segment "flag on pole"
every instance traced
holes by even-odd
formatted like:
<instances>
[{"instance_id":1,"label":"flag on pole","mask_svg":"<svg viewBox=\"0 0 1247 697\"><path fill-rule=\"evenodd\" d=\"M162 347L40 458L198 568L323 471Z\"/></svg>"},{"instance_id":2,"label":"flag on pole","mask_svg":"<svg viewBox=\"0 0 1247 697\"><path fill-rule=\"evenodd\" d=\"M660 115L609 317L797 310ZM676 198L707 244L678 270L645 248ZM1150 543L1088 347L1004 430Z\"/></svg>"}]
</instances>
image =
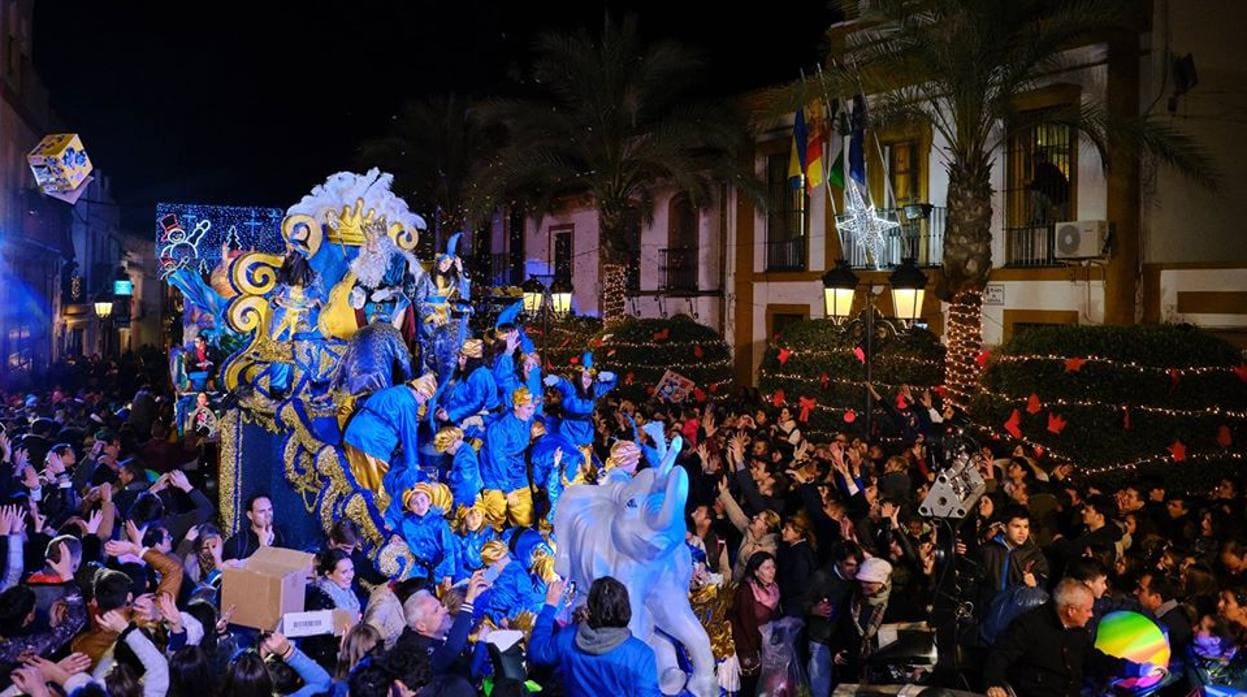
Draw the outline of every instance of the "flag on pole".
<instances>
[{"instance_id":1,"label":"flag on pole","mask_svg":"<svg viewBox=\"0 0 1247 697\"><path fill-rule=\"evenodd\" d=\"M801 188L806 170L808 139L808 133L803 109L797 109L794 118L793 133L788 172L789 181L791 188L796 189Z\"/></svg>"},{"instance_id":2,"label":"flag on pole","mask_svg":"<svg viewBox=\"0 0 1247 697\"><path fill-rule=\"evenodd\" d=\"M808 137L806 151L805 179L808 192L812 193L824 183L824 174L826 139L826 122L822 105L816 102L805 108L811 119L807 122Z\"/></svg>"},{"instance_id":3,"label":"flag on pole","mask_svg":"<svg viewBox=\"0 0 1247 697\"><path fill-rule=\"evenodd\" d=\"M843 130L840 125L843 115L840 110L840 103L838 99L833 99L830 104L831 114L827 121L827 138L829 158L832 162L827 175L827 180L830 185L843 189L845 185L844 156L844 139Z\"/></svg>"},{"instance_id":4,"label":"flag on pole","mask_svg":"<svg viewBox=\"0 0 1247 697\"><path fill-rule=\"evenodd\" d=\"M850 121L851 132L849 148L849 176L861 186L866 186L866 174L864 156L865 137L864 133L867 119L867 104L863 95L859 94L853 97L853 106Z\"/></svg>"}]
</instances>

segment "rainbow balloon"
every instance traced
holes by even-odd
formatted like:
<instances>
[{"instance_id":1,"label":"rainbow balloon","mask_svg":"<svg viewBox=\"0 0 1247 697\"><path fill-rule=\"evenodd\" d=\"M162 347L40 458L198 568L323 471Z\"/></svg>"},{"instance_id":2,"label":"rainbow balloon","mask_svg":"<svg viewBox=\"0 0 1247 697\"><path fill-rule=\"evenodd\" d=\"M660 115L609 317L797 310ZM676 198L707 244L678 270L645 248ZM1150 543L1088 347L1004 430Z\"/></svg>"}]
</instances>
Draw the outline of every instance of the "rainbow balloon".
<instances>
[{"instance_id":1,"label":"rainbow balloon","mask_svg":"<svg viewBox=\"0 0 1247 697\"><path fill-rule=\"evenodd\" d=\"M1144 666L1144 674L1122 676L1113 681L1114 686L1140 693L1144 693L1158 686L1166 676L1171 653L1168 638L1162 629L1151 619L1139 613L1131 611L1117 611L1105 615L1098 624L1094 646L1107 655L1128 660Z\"/></svg>"}]
</instances>

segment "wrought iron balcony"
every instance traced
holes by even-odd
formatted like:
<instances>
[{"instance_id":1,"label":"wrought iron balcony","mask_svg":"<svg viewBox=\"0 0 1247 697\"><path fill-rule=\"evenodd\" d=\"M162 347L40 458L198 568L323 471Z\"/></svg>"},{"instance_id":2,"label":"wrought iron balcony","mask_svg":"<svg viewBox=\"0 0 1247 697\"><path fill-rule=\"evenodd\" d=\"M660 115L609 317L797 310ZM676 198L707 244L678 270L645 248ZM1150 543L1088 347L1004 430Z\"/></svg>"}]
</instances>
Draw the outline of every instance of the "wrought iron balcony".
<instances>
[{"instance_id":1,"label":"wrought iron balcony","mask_svg":"<svg viewBox=\"0 0 1247 697\"><path fill-rule=\"evenodd\" d=\"M900 223L901 227L891 230L886 239L879 267L898 267L903 258L914 258L919 266L941 266L946 216L946 207L931 207L928 214L924 217L912 206L892 209L879 209L878 213L882 218ZM871 268L865 247L847 230L840 230L840 239L844 257L853 268Z\"/></svg>"}]
</instances>

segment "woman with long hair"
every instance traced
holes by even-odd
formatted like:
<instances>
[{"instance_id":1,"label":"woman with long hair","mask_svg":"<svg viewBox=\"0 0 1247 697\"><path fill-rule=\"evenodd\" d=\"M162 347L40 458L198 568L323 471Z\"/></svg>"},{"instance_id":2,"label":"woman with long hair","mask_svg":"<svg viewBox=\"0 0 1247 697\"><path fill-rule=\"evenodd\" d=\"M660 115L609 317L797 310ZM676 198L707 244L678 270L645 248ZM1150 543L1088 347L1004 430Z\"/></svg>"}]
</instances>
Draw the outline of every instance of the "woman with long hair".
<instances>
[{"instance_id":1,"label":"woman with long hair","mask_svg":"<svg viewBox=\"0 0 1247 697\"><path fill-rule=\"evenodd\" d=\"M808 515L802 510L785 521L781 527L781 542L777 557L778 576L783 602L783 615L791 617L802 617L805 613L802 600L813 574L817 570L816 545Z\"/></svg>"},{"instance_id":2,"label":"woman with long hair","mask_svg":"<svg viewBox=\"0 0 1247 697\"><path fill-rule=\"evenodd\" d=\"M316 578L313 585L327 596L333 603L333 608L348 610L357 614L361 612L361 604L354 588L354 565L349 555L341 549L330 548L317 555Z\"/></svg>"},{"instance_id":3,"label":"woman with long hair","mask_svg":"<svg viewBox=\"0 0 1247 697\"><path fill-rule=\"evenodd\" d=\"M366 657L370 656L384 648L381 635L377 629L366 623L360 623L351 628L343 638L334 677L332 693L333 697L345 697L348 691L348 679L352 670Z\"/></svg>"},{"instance_id":4,"label":"woman with long hair","mask_svg":"<svg viewBox=\"0 0 1247 697\"><path fill-rule=\"evenodd\" d=\"M210 662L209 655L199 646L186 646L176 651L169 660L169 673L170 677L168 697L215 697L217 689L217 673Z\"/></svg>"},{"instance_id":5,"label":"woman with long hair","mask_svg":"<svg viewBox=\"0 0 1247 697\"><path fill-rule=\"evenodd\" d=\"M258 650L247 650L240 653L232 660L225 674L225 678L219 697L272 697L277 693L275 681L266 660L288 667L302 680L304 686L286 694L290 697L309 697L330 691L332 682L328 673L281 634L273 633L263 638Z\"/></svg>"},{"instance_id":6,"label":"woman with long hair","mask_svg":"<svg viewBox=\"0 0 1247 697\"><path fill-rule=\"evenodd\" d=\"M741 677L741 697L752 697L756 692L761 666L761 626L780 617L780 589L776 581L777 569L775 557L768 552L756 552L748 559L743 577L736 591L730 617Z\"/></svg>"}]
</instances>

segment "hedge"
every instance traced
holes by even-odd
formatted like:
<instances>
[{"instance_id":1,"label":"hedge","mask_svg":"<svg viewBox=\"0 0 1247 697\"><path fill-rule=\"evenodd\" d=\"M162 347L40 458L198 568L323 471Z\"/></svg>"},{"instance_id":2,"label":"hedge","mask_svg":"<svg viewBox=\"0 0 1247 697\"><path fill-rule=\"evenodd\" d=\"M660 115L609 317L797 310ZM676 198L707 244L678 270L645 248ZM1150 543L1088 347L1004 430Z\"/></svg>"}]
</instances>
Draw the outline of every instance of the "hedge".
<instances>
[{"instance_id":1,"label":"hedge","mask_svg":"<svg viewBox=\"0 0 1247 697\"><path fill-rule=\"evenodd\" d=\"M729 347L716 330L698 323L684 314L667 319L646 319L630 318L599 331L586 345L593 350L595 364L599 369L617 373L621 383L615 394L624 398L642 400L652 393L664 374L669 369L693 381L700 397L728 392L733 380L733 366Z\"/></svg>"},{"instance_id":2,"label":"hedge","mask_svg":"<svg viewBox=\"0 0 1247 697\"><path fill-rule=\"evenodd\" d=\"M990 356L971 410L975 420L1004 439L1016 436L1046 449L1052 457L1072 461L1091 477L1117 480L1144 475L1162 475L1181 488L1197 490L1238 465L1247 441L1247 368L1238 349L1208 333L1189 326L1068 326L1036 328L1019 335Z\"/></svg>"},{"instance_id":3,"label":"hedge","mask_svg":"<svg viewBox=\"0 0 1247 697\"><path fill-rule=\"evenodd\" d=\"M578 361L590 342L601 330L603 325L600 319L592 317L572 316L550 323L549 337L544 336L545 329L541 323L530 323L525 329L534 342L546 363L548 370L560 371L572 365L572 359Z\"/></svg>"},{"instance_id":4,"label":"hedge","mask_svg":"<svg viewBox=\"0 0 1247 697\"><path fill-rule=\"evenodd\" d=\"M838 431L856 431L862 427L861 413L865 406L866 363L854 352L858 345L838 326L826 319L814 319L790 325L765 353L760 367L759 388L775 406L788 406L799 419L803 407L812 401L802 433L816 441L829 439ZM934 335L924 330L914 330L883 341L876 347L873 380L880 393L886 396L902 385L909 385L918 390L935 387L943 383L944 348ZM899 437L883 410L876 406L875 420L884 439Z\"/></svg>"}]
</instances>

